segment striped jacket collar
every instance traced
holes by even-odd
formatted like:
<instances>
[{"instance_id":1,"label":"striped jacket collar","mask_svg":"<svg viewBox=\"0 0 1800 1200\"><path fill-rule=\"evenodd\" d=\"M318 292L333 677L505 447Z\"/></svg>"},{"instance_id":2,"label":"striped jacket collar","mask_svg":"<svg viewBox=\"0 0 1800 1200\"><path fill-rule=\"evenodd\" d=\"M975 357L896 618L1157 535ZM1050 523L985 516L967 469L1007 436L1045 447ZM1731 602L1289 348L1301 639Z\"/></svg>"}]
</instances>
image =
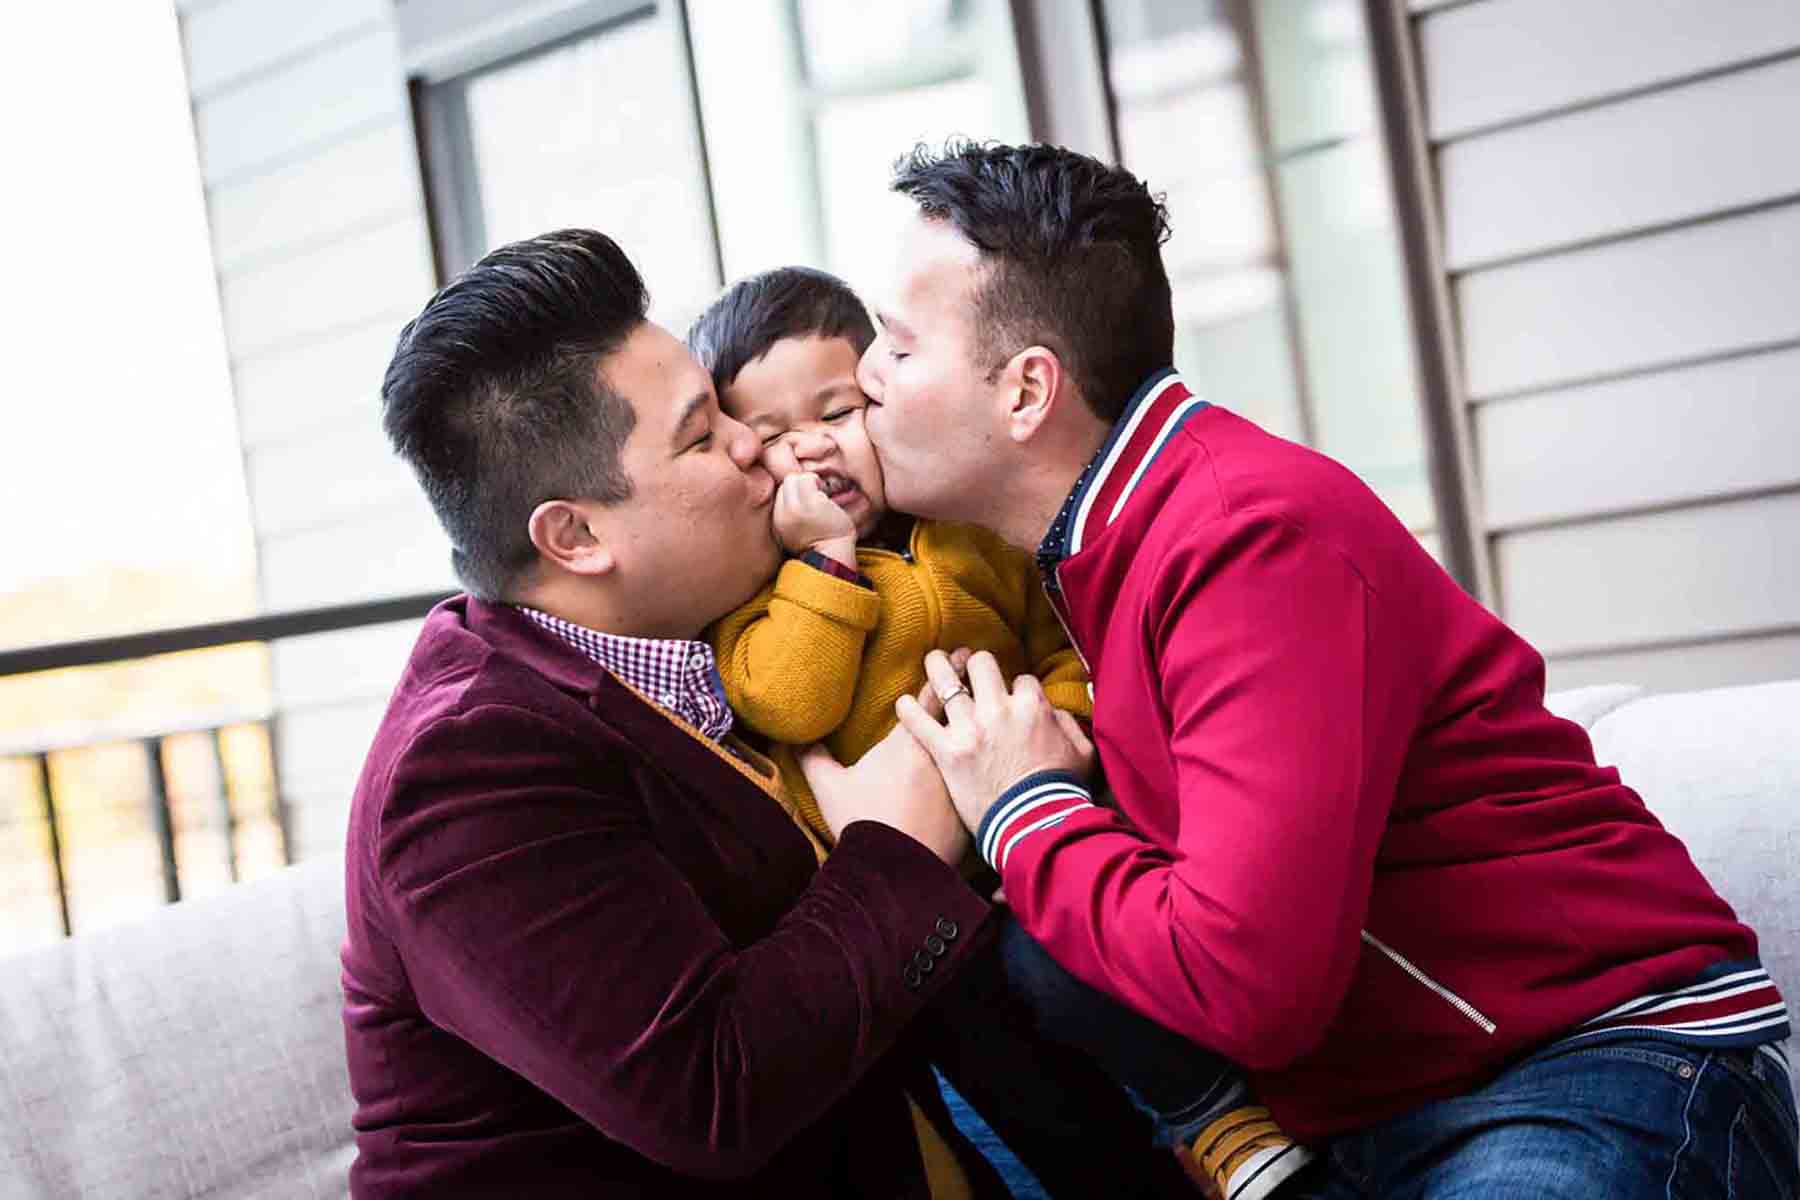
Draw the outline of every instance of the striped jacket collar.
<instances>
[{"instance_id":1,"label":"striped jacket collar","mask_svg":"<svg viewBox=\"0 0 1800 1200\"><path fill-rule=\"evenodd\" d=\"M1053 581L1055 567L1087 546L1124 511L1126 504L1149 469L1175 434L1192 416L1208 404L1195 396L1172 366L1153 373L1131 398L1102 447L1083 471L1039 547L1036 558L1046 581Z\"/></svg>"}]
</instances>

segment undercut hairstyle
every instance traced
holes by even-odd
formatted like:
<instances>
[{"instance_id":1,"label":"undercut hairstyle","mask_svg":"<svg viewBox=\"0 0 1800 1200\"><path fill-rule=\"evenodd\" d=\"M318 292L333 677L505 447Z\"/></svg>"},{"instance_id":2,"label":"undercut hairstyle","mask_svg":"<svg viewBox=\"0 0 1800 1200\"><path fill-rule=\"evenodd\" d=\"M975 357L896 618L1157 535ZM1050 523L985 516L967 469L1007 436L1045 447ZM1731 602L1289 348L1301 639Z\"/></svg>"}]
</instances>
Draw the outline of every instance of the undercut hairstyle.
<instances>
[{"instance_id":1,"label":"undercut hairstyle","mask_svg":"<svg viewBox=\"0 0 1800 1200\"><path fill-rule=\"evenodd\" d=\"M891 189L912 199L926 218L946 222L978 250L982 266L973 296L977 365L992 377L1015 353L1033 344L1056 352L1097 417L1115 421L1139 385L1154 371L1173 362L1174 328L1170 287L1160 248L1170 233L1166 204L1131 173L1066 149L1044 145L1015 146L952 140L939 149L921 144L897 162Z\"/></svg>"},{"instance_id":2,"label":"undercut hairstyle","mask_svg":"<svg viewBox=\"0 0 1800 1200\"><path fill-rule=\"evenodd\" d=\"M434 296L402 332L382 384L383 426L397 454L412 467L452 545L452 565L468 592L487 600L504 600L538 557L527 528L533 509L548 499L584 499L614 505L633 494L620 454L637 418L629 400L610 389L599 367L646 319L649 298L643 279L612 239L595 231L571 228L516 242L493 251Z\"/></svg>"},{"instance_id":3,"label":"undercut hairstyle","mask_svg":"<svg viewBox=\"0 0 1800 1200\"><path fill-rule=\"evenodd\" d=\"M687 334L688 347L712 375L715 389L722 395L746 366L765 355L777 342L790 338L843 338L851 343L859 357L875 339L875 329L866 308L850 286L832 274L806 267L783 267L745 278L731 286L695 322Z\"/></svg>"}]
</instances>

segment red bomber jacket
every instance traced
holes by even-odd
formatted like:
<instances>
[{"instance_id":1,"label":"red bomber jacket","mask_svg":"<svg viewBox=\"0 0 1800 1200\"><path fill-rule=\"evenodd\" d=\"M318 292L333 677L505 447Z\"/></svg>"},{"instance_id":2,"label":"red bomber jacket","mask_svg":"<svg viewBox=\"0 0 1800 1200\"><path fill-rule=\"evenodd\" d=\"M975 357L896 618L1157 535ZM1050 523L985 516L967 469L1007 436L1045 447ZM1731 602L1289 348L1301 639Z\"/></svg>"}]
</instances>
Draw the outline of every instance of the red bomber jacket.
<instances>
[{"instance_id":1,"label":"red bomber jacket","mask_svg":"<svg viewBox=\"0 0 1800 1200\"><path fill-rule=\"evenodd\" d=\"M1093 676L1095 740L1117 811L1055 784L995 805L979 835L1024 926L1076 975L1249 1070L1253 1088L1288 1130L1305 1140L1352 1129L1482 1083L1507 1062L1660 990L1711 980L1699 1028L1764 1040L1786 1034L1786 1011L1755 961L1756 940L1613 769L1597 766L1585 730L1545 709L1543 660L1524 640L1460 589L1367 487L1341 465L1194 398L1171 370L1146 382L1052 528L1040 555L1056 604Z\"/></svg>"}]
</instances>

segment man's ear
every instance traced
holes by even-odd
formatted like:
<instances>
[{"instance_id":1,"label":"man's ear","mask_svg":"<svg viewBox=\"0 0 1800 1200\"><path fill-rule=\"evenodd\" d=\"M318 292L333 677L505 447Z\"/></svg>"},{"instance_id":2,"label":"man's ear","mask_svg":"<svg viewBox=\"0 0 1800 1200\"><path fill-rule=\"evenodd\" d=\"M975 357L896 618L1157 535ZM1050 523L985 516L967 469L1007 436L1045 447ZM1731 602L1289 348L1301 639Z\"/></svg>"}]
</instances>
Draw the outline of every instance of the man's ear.
<instances>
[{"instance_id":1,"label":"man's ear","mask_svg":"<svg viewBox=\"0 0 1800 1200\"><path fill-rule=\"evenodd\" d=\"M1007 364L1003 373L1004 391L1007 407L1005 417L1008 436L1017 444L1030 441L1046 423L1062 398L1067 375L1055 352L1041 345L1033 345L1019 352Z\"/></svg>"},{"instance_id":2,"label":"man's ear","mask_svg":"<svg viewBox=\"0 0 1800 1200\"><path fill-rule=\"evenodd\" d=\"M574 575L597 576L610 572L616 565L612 550L593 528L594 515L585 504L567 500L551 500L540 503L533 511L528 522L528 531L531 542L543 558Z\"/></svg>"}]
</instances>

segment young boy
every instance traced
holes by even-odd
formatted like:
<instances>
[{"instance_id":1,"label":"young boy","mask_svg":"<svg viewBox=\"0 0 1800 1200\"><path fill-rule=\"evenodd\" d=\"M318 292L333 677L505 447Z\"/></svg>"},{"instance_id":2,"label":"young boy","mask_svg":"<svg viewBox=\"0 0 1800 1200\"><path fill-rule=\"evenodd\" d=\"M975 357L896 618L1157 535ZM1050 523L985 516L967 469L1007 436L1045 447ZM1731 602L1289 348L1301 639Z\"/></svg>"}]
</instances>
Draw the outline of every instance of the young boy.
<instances>
[{"instance_id":1,"label":"young boy","mask_svg":"<svg viewBox=\"0 0 1800 1200\"><path fill-rule=\"evenodd\" d=\"M783 268L738 282L701 316L688 335L689 345L713 377L722 408L762 438L764 462L779 485L772 518L778 539L792 557L763 591L710 631L728 703L751 729L768 739L794 814L822 859L832 838L795 759L795 748L821 740L841 762L852 764L892 729L896 699L921 689L925 653L962 647L993 652L1004 675L1036 674L1052 704L1087 720L1092 702L1087 676L1044 594L1035 565L1026 555L977 527L920 520L887 509L880 464L862 423L866 400L855 380L856 365L874 337L873 325L856 294L834 276L804 268ZM1311 1157L1277 1129L1225 1063L1069 978L1022 930L1012 927L1002 939L1007 978L1019 1001L1050 1037L1077 1010L1085 1024L1108 1029L1102 1065L1155 1115L1191 1177L1235 1200L1267 1197Z\"/></svg>"}]
</instances>

